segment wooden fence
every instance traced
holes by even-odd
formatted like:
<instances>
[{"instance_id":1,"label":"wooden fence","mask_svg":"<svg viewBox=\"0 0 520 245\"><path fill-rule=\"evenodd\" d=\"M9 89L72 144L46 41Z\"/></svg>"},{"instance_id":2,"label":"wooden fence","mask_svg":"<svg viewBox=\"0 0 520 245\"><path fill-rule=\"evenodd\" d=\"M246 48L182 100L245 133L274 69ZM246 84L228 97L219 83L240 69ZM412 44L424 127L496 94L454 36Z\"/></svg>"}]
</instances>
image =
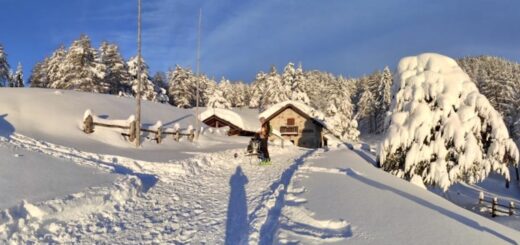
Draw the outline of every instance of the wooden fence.
<instances>
[{"instance_id":1,"label":"wooden fence","mask_svg":"<svg viewBox=\"0 0 520 245\"><path fill-rule=\"evenodd\" d=\"M136 138L136 121L134 117L130 116L126 121L120 120L113 120L112 124L109 120L104 120L100 119L92 114L89 110L87 110L84 117L83 124L83 131L87 134L93 133L96 127L118 128L124 130L121 134L129 139L130 142L133 142ZM150 133L154 135L154 140L159 144L163 141L163 136L166 137L166 135L172 135L174 141L179 141L182 136L187 137L189 141L193 142L195 135L195 130L190 128L187 133L181 131L180 127L165 128L159 120L156 124L150 127L141 127L140 131Z\"/></svg>"},{"instance_id":2,"label":"wooden fence","mask_svg":"<svg viewBox=\"0 0 520 245\"><path fill-rule=\"evenodd\" d=\"M480 192L479 199L479 205L482 205L491 209L491 216L494 217L498 216L499 213L505 214L510 216L516 214L515 210L519 210L518 209L513 201L510 201L508 205L504 205L500 203L499 202L497 197L489 198L491 199L486 199L483 192ZM486 203L491 205L490 206L486 205Z\"/></svg>"}]
</instances>

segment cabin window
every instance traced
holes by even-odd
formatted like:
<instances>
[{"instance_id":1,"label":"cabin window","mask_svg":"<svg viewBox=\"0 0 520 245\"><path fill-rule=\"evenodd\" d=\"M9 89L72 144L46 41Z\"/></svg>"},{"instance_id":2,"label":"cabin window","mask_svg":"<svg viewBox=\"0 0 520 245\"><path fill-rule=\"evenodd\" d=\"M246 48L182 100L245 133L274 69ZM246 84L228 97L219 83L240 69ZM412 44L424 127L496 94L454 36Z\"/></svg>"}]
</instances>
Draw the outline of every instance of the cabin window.
<instances>
[{"instance_id":1,"label":"cabin window","mask_svg":"<svg viewBox=\"0 0 520 245\"><path fill-rule=\"evenodd\" d=\"M295 119L293 118L288 118L287 120L287 124L288 126L292 126L295 125Z\"/></svg>"}]
</instances>

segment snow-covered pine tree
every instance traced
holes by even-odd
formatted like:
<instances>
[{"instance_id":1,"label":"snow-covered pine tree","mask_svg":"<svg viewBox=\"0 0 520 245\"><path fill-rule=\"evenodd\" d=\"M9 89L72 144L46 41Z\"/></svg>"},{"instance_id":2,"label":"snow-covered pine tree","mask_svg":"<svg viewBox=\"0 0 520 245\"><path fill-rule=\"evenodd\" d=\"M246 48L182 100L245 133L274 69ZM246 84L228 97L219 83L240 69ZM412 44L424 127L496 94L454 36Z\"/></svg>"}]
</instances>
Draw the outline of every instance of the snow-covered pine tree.
<instances>
[{"instance_id":1,"label":"snow-covered pine tree","mask_svg":"<svg viewBox=\"0 0 520 245\"><path fill-rule=\"evenodd\" d=\"M152 78L152 81L157 89L158 89L157 94L157 101L161 103L167 103L169 102L169 98L167 90L168 90L168 85L166 76L164 72L157 71L155 74Z\"/></svg>"},{"instance_id":2,"label":"snow-covered pine tree","mask_svg":"<svg viewBox=\"0 0 520 245\"><path fill-rule=\"evenodd\" d=\"M23 68L21 63L18 63L16 71L12 79L13 87L24 87L23 76Z\"/></svg>"},{"instance_id":3,"label":"snow-covered pine tree","mask_svg":"<svg viewBox=\"0 0 520 245\"><path fill-rule=\"evenodd\" d=\"M45 58L41 63L37 63L33 70L30 81L32 87L50 88L52 84L61 79L62 75L60 72L60 68L62 64L67 52L62 44L58 49L54 51L50 58Z\"/></svg>"},{"instance_id":4,"label":"snow-covered pine tree","mask_svg":"<svg viewBox=\"0 0 520 245\"><path fill-rule=\"evenodd\" d=\"M4 50L3 46L0 43L0 86L1 86L5 87L9 81L10 80L9 77L10 68L9 64L7 60L7 55Z\"/></svg>"},{"instance_id":5,"label":"snow-covered pine tree","mask_svg":"<svg viewBox=\"0 0 520 245\"><path fill-rule=\"evenodd\" d=\"M231 102L234 101L236 102L236 91L234 91L234 85L227 79L223 77L222 77L218 85L220 87L220 91L222 91L222 95L226 101L230 103L232 107L235 104Z\"/></svg>"},{"instance_id":6,"label":"snow-covered pine tree","mask_svg":"<svg viewBox=\"0 0 520 245\"><path fill-rule=\"evenodd\" d=\"M382 133L384 130L384 121L387 113L390 107L391 99L392 74L391 74L390 70L387 65L384 69L381 76L380 82L378 86L376 99L377 101L376 106L377 104L376 121L376 133Z\"/></svg>"},{"instance_id":7,"label":"snow-covered pine tree","mask_svg":"<svg viewBox=\"0 0 520 245\"><path fill-rule=\"evenodd\" d=\"M271 81L271 85L274 103L278 103L286 101L291 99L292 95L291 87L292 87L295 81L296 71L293 63L289 62L284 68L282 75L276 77L277 79Z\"/></svg>"},{"instance_id":8,"label":"snow-covered pine tree","mask_svg":"<svg viewBox=\"0 0 520 245\"><path fill-rule=\"evenodd\" d=\"M331 96L330 90L331 92L336 88L335 84L340 82L332 74L315 70L314 71L305 72L306 81L303 86L305 93L309 96L311 106L325 112L327 109L330 102Z\"/></svg>"},{"instance_id":9,"label":"snow-covered pine tree","mask_svg":"<svg viewBox=\"0 0 520 245\"><path fill-rule=\"evenodd\" d=\"M368 129L369 133L375 132L375 128L376 118L375 120L376 112L376 107L377 109L376 102L377 102L367 83L363 83L363 88L358 104L358 109L356 119L361 118L366 121L368 125Z\"/></svg>"},{"instance_id":10,"label":"snow-covered pine tree","mask_svg":"<svg viewBox=\"0 0 520 245\"><path fill-rule=\"evenodd\" d=\"M99 61L105 69L105 74L104 78L102 82L102 87L106 88L106 93L113 94L119 94L120 91L130 91L130 84L131 76L127 65L119 51L118 45L105 42L103 42L99 49Z\"/></svg>"},{"instance_id":11,"label":"snow-covered pine tree","mask_svg":"<svg viewBox=\"0 0 520 245\"><path fill-rule=\"evenodd\" d=\"M255 81L252 82L251 87L251 95L248 106L251 108L259 108L260 111L264 106L263 107L263 102L264 94L266 94L267 90L267 84L266 82L267 74L261 71L256 76Z\"/></svg>"},{"instance_id":12,"label":"snow-covered pine tree","mask_svg":"<svg viewBox=\"0 0 520 245\"><path fill-rule=\"evenodd\" d=\"M208 102L207 107L212 108L223 108L227 109L231 108L231 104L224 95L224 91L229 85L229 81L225 80L227 79L222 79L218 86L215 86L213 92L210 96Z\"/></svg>"},{"instance_id":13,"label":"snow-covered pine tree","mask_svg":"<svg viewBox=\"0 0 520 245\"><path fill-rule=\"evenodd\" d=\"M310 105L310 100L307 94L304 90L304 86L306 77L305 76L301 64L299 64L298 68L295 70L294 77L292 81L290 90L291 94L290 100L291 98L291 100L303 103L307 105Z\"/></svg>"},{"instance_id":14,"label":"snow-covered pine tree","mask_svg":"<svg viewBox=\"0 0 520 245\"><path fill-rule=\"evenodd\" d=\"M389 127L385 138L379 148L378 161L384 169L397 176L414 182L421 181L425 184L438 186L445 192L451 184L459 182L475 183L487 177L490 172L497 172L509 180L509 165L518 165L519 155L517 147L510 138L502 117L492 106L487 98L479 92L476 86L454 60L442 55L427 53L417 56L404 58L399 62L396 79L393 85L394 97L392 101Z\"/></svg>"},{"instance_id":15,"label":"snow-covered pine tree","mask_svg":"<svg viewBox=\"0 0 520 245\"><path fill-rule=\"evenodd\" d=\"M267 108L272 105L289 100L288 93L289 88L282 83L282 77L278 74L275 66L272 66L270 72L266 75L265 80L265 85L262 92L261 105L262 110Z\"/></svg>"},{"instance_id":16,"label":"snow-covered pine tree","mask_svg":"<svg viewBox=\"0 0 520 245\"><path fill-rule=\"evenodd\" d=\"M477 85L482 94L487 97L494 108L503 115L506 124L511 134L516 141L520 144L520 111L517 109L520 108L520 64L497 57L485 56L480 56L476 57L466 57L457 61L462 69L468 73L468 74Z\"/></svg>"},{"instance_id":17,"label":"snow-covered pine tree","mask_svg":"<svg viewBox=\"0 0 520 245\"><path fill-rule=\"evenodd\" d=\"M45 57L45 60L41 62L36 63L32 70L31 75L28 81L30 85L30 87L36 87L43 88L47 87L48 82L47 73L47 69L46 65L47 65L49 59Z\"/></svg>"},{"instance_id":18,"label":"snow-covered pine tree","mask_svg":"<svg viewBox=\"0 0 520 245\"><path fill-rule=\"evenodd\" d=\"M353 118L353 106L351 103L351 97L348 90L344 88L342 88L341 84L337 84L337 89L332 90L329 99L329 103L327 108L325 112L325 121L335 135L339 137L343 140L351 140L356 141L359 137L359 131L357 128L357 120Z\"/></svg>"},{"instance_id":19,"label":"snow-covered pine tree","mask_svg":"<svg viewBox=\"0 0 520 245\"><path fill-rule=\"evenodd\" d=\"M199 105L201 106L205 106L207 105L212 94L214 90L217 85L215 81L213 79L209 79L208 77L203 74L202 74L198 76L200 89L200 98Z\"/></svg>"},{"instance_id":20,"label":"snow-covered pine tree","mask_svg":"<svg viewBox=\"0 0 520 245\"><path fill-rule=\"evenodd\" d=\"M8 84L7 87L14 87L14 73L11 69L9 72Z\"/></svg>"},{"instance_id":21,"label":"snow-covered pine tree","mask_svg":"<svg viewBox=\"0 0 520 245\"><path fill-rule=\"evenodd\" d=\"M152 78L152 81L155 85L156 86L167 89L168 87L168 83L167 78L165 73L161 71L157 71Z\"/></svg>"},{"instance_id":22,"label":"snow-covered pine tree","mask_svg":"<svg viewBox=\"0 0 520 245\"><path fill-rule=\"evenodd\" d=\"M233 108L234 107L244 107L249 104L249 100L250 96L249 86L248 86L241 81L235 84L234 85L233 91L234 93L234 97L233 95L234 100L232 103Z\"/></svg>"},{"instance_id":23,"label":"snow-covered pine tree","mask_svg":"<svg viewBox=\"0 0 520 245\"><path fill-rule=\"evenodd\" d=\"M195 101L195 95L193 92L193 86L196 82L195 81L196 78L191 71L192 70L185 69L177 65L175 69L170 70L169 75L168 73L169 88L168 90L170 98L169 102L173 105L180 108L190 108L194 105L191 103Z\"/></svg>"},{"instance_id":24,"label":"snow-covered pine tree","mask_svg":"<svg viewBox=\"0 0 520 245\"><path fill-rule=\"evenodd\" d=\"M100 85L104 77L104 68L96 61L97 51L91 47L90 39L86 35L82 35L79 39L74 41L60 64L57 74L53 74L52 76L56 76L56 80L52 79L51 88L64 89L70 89L89 92L104 92L105 88Z\"/></svg>"},{"instance_id":25,"label":"snow-covered pine tree","mask_svg":"<svg viewBox=\"0 0 520 245\"><path fill-rule=\"evenodd\" d=\"M153 101L157 101L157 89L152 81L150 80L149 75L148 66L144 59L141 56L141 91L142 99ZM135 96L137 95L138 81L137 77L138 63L137 56L133 56L127 63L128 69L130 76L130 86L132 90L131 93Z\"/></svg>"}]
</instances>

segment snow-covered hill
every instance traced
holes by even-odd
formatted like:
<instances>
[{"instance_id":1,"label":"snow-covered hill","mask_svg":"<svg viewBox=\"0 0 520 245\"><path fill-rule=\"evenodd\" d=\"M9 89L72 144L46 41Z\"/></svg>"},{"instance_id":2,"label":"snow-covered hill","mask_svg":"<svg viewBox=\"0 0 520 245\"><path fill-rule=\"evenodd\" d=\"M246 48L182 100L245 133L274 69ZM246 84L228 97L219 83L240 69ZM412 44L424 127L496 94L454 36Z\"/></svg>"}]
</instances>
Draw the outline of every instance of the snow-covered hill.
<instances>
[{"instance_id":1,"label":"snow-covered hill","mask_svg":"<svg viewBox=\"0 0 520 245\"><path fill-rule=\"evenodd\" d=\"M129 98L103 94L87 93L63 90L37 89L1 88L0 93L0 131L3 136L8 136L14 133L18 133L32 138L59 145L67 146L82 151L121 156L148 161L164 161L185 159L192 155L186 152L205 152L222 150L237 147L236 141L230 141L208 135L201 138L202 144L189 144L185 142L180 144L171 139L166 139L159 145L151 140L145 140L142 147L136 151L134 144L126 141L117 130L100 128L90 135L85 135L81 130L83 115L87 109L91 109L95 114L107 119L126 119L135 112L135 100ZM182 129L195 124L194 111L181 109L165 104L143 101L142 114L142 122L144 126L153 125L160 119L165 127L171 127L178 123Z\"/></svg>"},{"instance_id":2,"label":"snow-covered hill","mask_svg":"<svg viewBox=\"0 0 520 245\"><path fill-rule=\"evenodd\" d=\"M11 203L4 203L0 215L0 243L42 243L201 244L256 244L287 243L318 244L326 242L362 244L497 244L518 243L520 239L518 232L461 208L431 193L373 167L370 157L344 147L328 151L286 147L270 146L273 166L257 166L257 159L243 155L248 138L224 136L220 134L204 134L197 143L167 139L160 145L146 140L141 148L137 149L121 137L117 131L102 130L86 136L79 128L85 109L92 109L96 114L115 119L125 119L133 112L134 100L114 96L42 89L0 89L0 152L3 162L0 183L13 182L0 188L1 194L10 193ZM151 124L160 119L165 124L179 123L184 128L193 122L192 111L146 101L143 108L144 123Z\"/></svg>"}]
</instances>

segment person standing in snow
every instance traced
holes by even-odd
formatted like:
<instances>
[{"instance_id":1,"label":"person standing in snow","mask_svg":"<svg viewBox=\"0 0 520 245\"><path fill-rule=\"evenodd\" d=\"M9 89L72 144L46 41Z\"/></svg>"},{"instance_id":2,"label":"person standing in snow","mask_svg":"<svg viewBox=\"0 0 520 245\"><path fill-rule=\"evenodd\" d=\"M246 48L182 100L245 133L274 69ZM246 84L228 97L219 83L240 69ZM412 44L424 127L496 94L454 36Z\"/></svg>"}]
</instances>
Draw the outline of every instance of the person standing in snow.
<instances>
[{"instance_id":1,"label":"person standing in snow","mask_svg":"<svg viewBox=\"0 0 520 245\"><path fill-rule=\"evenodd\" d=\"M270 158L268 150L268 140L271 129L268 121L266 121L264 117L260 118L261 127L259 132L260 140L260 153L261 153L263 157L262 162L264 163L268 163L270 162Z\"/></svg>"}]
</instances>

